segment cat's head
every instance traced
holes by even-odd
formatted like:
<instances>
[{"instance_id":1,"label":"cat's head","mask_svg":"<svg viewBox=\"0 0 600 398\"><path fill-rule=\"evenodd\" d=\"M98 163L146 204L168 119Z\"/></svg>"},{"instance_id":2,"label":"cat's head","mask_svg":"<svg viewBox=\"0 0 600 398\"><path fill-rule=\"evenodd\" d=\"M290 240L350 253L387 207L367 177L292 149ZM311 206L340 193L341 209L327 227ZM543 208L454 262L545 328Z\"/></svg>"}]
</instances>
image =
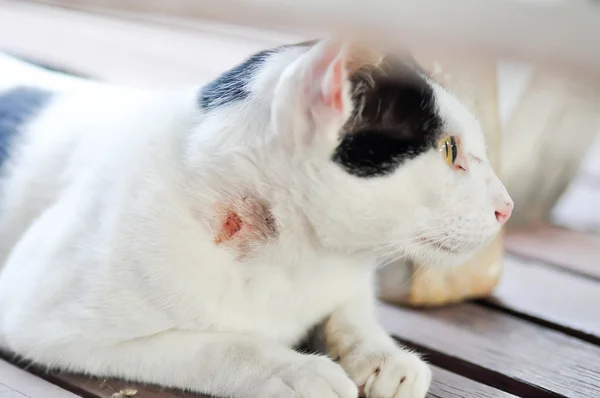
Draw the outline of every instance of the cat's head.
<instances>
[{"instance_id":1,"label":"cat's head","mask_svg":"<svg viewBox=\"0 0 600 398\"><path fill-rule=\"evenodd\" d=\"M306 216L318 240L326 247L346 251L374 251L385 257L405 255L431 264L459 262L472 255L495 237L511 212L513 204L503 185L495 175L486 156L485 140L479 122L455 97L430 78L414 63L403 57L380 54L365 47L332 40L286 48L277 55L264 52L260 71L252 82L258 93L254 99L263 103L269 114L267 130L272 138L269 149L273 164L268 166L285 171L273 174L281 186L287 185L292 199Z\"/></svg>"}]
</instances>

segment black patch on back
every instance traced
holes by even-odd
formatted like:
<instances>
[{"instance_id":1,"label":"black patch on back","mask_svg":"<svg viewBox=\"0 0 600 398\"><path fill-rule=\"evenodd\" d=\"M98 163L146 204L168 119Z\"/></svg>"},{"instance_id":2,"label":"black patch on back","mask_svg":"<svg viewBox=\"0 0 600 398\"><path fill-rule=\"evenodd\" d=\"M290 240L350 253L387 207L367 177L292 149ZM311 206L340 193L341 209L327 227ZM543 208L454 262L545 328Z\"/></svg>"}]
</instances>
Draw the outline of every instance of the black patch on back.
<instances>
[{"instance_id":1,"label":"black patch on back","mask_svg":"<svg viewBox=\"0 0 600 398\"><path fill-rule=\"evenodd\" d=\"M247 89L247 85L255 72L262 64L269 55L276 51L275 49L268 49L255 54L251 56L241 64L226 72L213 81L209 83L201 90L198 101L201 108L209 110L235 102L242 100L248 97L250 93Z\"/></svg>"},{"instance_id":2,"label":"black patch on back","mask_svg":"<svg viewBox=\"0 0 600 398\"><path fill-rule=\"evenodd\" d=\"M0 169L10 153L10 146L18 132L20 126L30 120L48 103L52 96L52 92L32 87L17 87L0 93Z\"/></svg>"},{"instance_id":3,"label":"black patch on back","mask_svg":"<svg viewBox=\"0 0 600 398\"><path fill-rule=\"evenodd\" d=\"M421 71L400 60L386 59L380 66L365 66L351 77L352 95L355 106L354 113L350 118L338 145L331 158L350 174L360 177L372 177L381 176L391 173L404 162L436 146L443 123L438 114L433 89L423 76Z\"/></svg>"}]
</instances>

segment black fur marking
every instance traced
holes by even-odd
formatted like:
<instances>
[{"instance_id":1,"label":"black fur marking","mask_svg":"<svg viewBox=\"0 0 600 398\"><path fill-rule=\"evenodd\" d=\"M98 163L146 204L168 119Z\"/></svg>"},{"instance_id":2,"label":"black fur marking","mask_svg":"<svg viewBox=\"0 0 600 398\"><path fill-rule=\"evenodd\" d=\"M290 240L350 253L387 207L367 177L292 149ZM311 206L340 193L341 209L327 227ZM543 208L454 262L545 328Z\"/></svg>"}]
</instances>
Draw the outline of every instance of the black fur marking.
<instances>
[{"instance_id":1,"label":"black fur marking","mask_svg":"<svg viewBox=\"0 0 600 398\"><path fill-rule=\"evenodd\" d=\"M262 64L275 50L271 49L262 51L251 56L241 64L226 72L213 81L209 83L201 90L198 101L202 109L210 110L247 98L250 93L247 89L247 85L255 72Z\"/></svg>"},{"instance_id":2,"label":"black fur marking","mask_svg":"<svg viewBox=\"0 0 600 398\"><path fill-rule=\"evenodd\" d=\"M16 88L0 93L0 169L5 161L9 156L11 143L14 141L15 136L19 133L19 127L28 121L49 102L52 96L51 92L36 88L30 87L16 87Z\"/></svg>"},{"instance_id":3,"label":"black fur marking","mask_svg":"<svg viewBox=\"0 0 600 398\"><path fill-rule=\"evenodd\" d=\"M392 60L385 60L381 66L368 66L351 77L355 110L347 124L339 144L335 150L332 159L351 174L360 177L374 177L390 174L401 164L436 146L443 124L437 110L433 89L419 71L404 63Z\"/></svg>"}]
</instances>

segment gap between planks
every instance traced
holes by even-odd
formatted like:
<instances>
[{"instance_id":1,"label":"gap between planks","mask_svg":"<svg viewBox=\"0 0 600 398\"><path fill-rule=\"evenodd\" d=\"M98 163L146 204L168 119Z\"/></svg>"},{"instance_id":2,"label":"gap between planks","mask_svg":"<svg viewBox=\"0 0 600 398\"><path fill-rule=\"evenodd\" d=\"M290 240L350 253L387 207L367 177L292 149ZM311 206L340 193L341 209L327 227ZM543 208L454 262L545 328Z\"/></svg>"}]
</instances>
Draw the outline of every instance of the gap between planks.
<instances>
[{"instance_id":1,"label":"gap between planks","mask_svg":"<svg viewBox=\"0 0 600 398\"><path fill-rule=\"evenodd\" d=\"M543 260L525 260L513 255L507 254L504 261L503 274L499 284L490 297L479 301L480 304L502 311L570 335L580 339L600 346L600 310L596 304L600 302L600 281L547 266Z\"/></svg>"}]
</instances>

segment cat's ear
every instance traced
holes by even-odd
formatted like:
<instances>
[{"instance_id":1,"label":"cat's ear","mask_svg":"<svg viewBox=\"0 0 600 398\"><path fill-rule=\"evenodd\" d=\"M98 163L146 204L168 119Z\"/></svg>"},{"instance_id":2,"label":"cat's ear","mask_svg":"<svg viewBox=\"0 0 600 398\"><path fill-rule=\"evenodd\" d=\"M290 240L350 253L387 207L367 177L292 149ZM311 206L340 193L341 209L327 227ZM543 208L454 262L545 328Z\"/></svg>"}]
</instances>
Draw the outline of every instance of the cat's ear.
<instances>
[{"instance_id":1,"label":"cat's ear","mask_svg":"<svg viewBox=\"0 0 600 398\"><path fill-rule=\"evenodd\" d=\"M284 120L278 120L287 126L286 130L300 130L310 130L314 133L318 130L332 130L348 118L351 110L350 85L348 78L348 45L342 41L328 40L316 44L298 58L283 74L275 98L277 104L276 111ZM294 126L288 124L295 121ZM300 119L308 123L301 123Z\"/></svg>"},{"instance_id":2,"label":"cat's ear","mask_svg":"<svg viewBox=\"0 0 600 398\"><path fill-rule=\"evenodd\" d=\"M348 45L342 41L330 40L319 43L309 50L299 61L299 83L302 87L309 105L313 106L313 112L324 111L342 115L347 111L350 106L348 95L349 84L348 79Z\"/></svg>"}]
</instances>

